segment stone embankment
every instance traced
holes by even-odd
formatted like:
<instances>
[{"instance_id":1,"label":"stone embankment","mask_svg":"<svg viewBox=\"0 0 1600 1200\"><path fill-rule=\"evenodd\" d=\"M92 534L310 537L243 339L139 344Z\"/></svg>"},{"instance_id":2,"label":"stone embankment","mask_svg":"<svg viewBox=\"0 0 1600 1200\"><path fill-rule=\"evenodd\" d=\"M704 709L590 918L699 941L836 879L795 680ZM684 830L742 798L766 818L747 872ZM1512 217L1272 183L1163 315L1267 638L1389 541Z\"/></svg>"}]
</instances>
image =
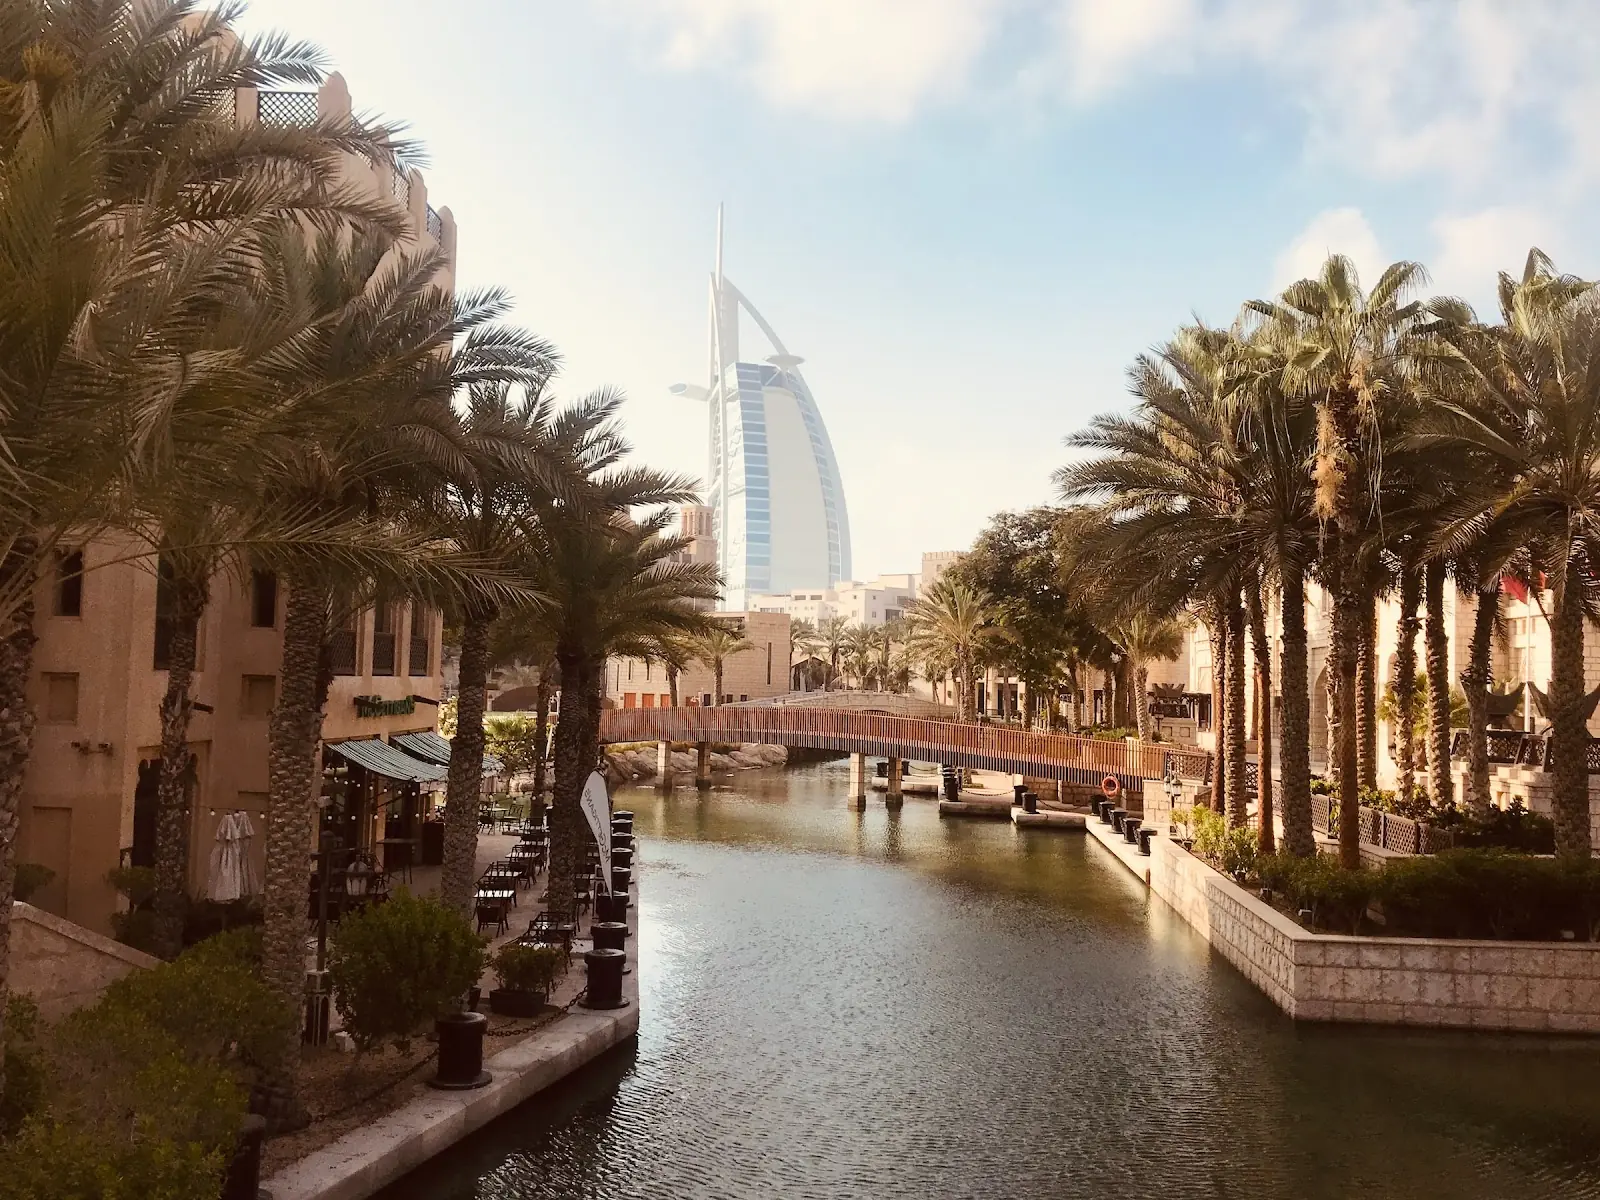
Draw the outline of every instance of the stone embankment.
<instances>
[{"instance_id":1,"label":"stone embankment","mask_svg":"<svg viewBox=\"0 0 1600 1200\"><path fill-rule=\"evenodd\" d=\"M658 749L656 745L621 744L606 747L607 777L613 785L655 779L658 769ZM787 747L749 743L728 752L713 752L709 758L712 772L725 772L786 765L790 754ZM677 781L693 782L696 768L696 757L692 746L681 749L674 749L670 756L670 770Z\"/></svg>"}]
</instances>

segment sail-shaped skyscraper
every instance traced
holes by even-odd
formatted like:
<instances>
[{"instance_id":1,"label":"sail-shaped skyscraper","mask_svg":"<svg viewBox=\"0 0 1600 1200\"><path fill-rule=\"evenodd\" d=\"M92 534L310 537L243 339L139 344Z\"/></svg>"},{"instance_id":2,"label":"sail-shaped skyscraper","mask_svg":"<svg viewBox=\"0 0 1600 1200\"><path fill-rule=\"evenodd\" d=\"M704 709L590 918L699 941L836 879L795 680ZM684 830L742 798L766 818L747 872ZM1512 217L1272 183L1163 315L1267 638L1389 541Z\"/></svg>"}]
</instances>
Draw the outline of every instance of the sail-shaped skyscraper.
<instances>
[{"instance_id":1,"label":"sail-shaped skyscraper","mask_svg":"<svg viewBox=\"0 0 1600 1200\"><path fill-rule=\"evenodd\" d=\"M829 436L815 401L799 369L802 359L790 353L768 322L723 272L723 214L719 205L715 262L710 285L710 360L707 386L676 384L672 392L706 402L709 416L706 503L712 508L719 566L726 580L723 608L732 612L746 609L750 595L830 586L851 577L850 533L843 486ZM764 361L747 361L740 356L740 312L749 315L773 351Z\"/></svg>"}]
</instances>

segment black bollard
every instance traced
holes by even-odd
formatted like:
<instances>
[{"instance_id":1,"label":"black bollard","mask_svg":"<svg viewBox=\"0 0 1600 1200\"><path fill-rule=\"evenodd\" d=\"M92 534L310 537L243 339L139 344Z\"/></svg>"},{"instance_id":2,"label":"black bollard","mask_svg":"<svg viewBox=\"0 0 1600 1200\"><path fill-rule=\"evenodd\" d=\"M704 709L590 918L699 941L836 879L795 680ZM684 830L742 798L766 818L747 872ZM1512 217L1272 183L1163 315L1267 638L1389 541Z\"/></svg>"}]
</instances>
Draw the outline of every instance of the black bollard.
<instances>
[{"instance_id":1,"label":"black bollard","mask_svg":"<svg viewBox=\"0 0 1600 1200\"><path fill-rule=\"evenodd\" d=\"M624 951L616 949L592 949L584 954L587 973L585 1007L596 1009L613 1009L624 1007L628 1002L622 995L622 982L626 956Z\"/></svg>"},{"instance_id":2,"label":"black bollard","mask_svg":"<svg viewBox=\"0 0 1600 1200\"><path fill-rule=\"evenodd\" d=\"M631 868L634 854L634 850L624 849L613 849L611 855L611 862L613 867Z\"/></svg>"},{"instance_id":3,"label":"black bollard","mask_svg":"<svg viewBox=\"0 0 1600 1200\"><path fill-rule=\"evenodd\" d=\"M260 1187L261 1153L267 1125L266 1119L258 1115L249 1115L244 1118L236 1143L235 1152L224 1177L220 1200L257 1200Z\"/></svg>"},{"instance_id":4,"label":"black bollard","mask_svg":"<svg viewBox=\"0 0 1600 1200\"><path fill-rule=\"evenodd\" d=\"M1127 843L1136 845L1138 832L1142 823L1142 819L1128 814L1123 820L1123 834Z\"/></svg>"},{"instance_id":5,"label":"black bollard","mask_svg":"<svg viewBox=\"0 0 1600 1200\"><path fill-rule=\"evenodd\" d=\"M626 867L619 867L613 864L611 882L613 893L626 895L631 887L631 869Z\"/></svg>"},{"instance_id":6,"label":"black bollard","mask_svg":"<svg viewBox=\"0 0 1600 1200\"><path fill-rule=\"evenodd\" d=\"M1029 814L1037 814L1039 810L1038 802L1039 798L1037 794L1031 791L1025 791L1022 798L1024 811Z\"/></svg>"},{"instance_id":7,"label":"black bollard","mask_svg":"<svg viewBox=\"0 0 1600 1200\"><path fill-rule=\"evenodd\" d=\"M635 816L633 810L617 810L612 813L612 821L624 820L631 826Z\"/></svg>"},{"instance_id":8,"label":"black bollard","mask_svg":"<svg viewBox=\"0 0 1600 1200\"><path fill-rule=\"evenodd\" d=\"M613 851L621 849L625 849L631 851L635 848L633 835L629 834L619 834L613 833L611 847Z\"/></svg>"},{"instance_id":9,"label":"black bollard","mask_svg":"<svg viewBox=\"0 0 1600 1200\"><path fill-rule=\"evenodd\" d=\"M594 906L594 916L598 921L627 923L628 895L624 892L596 895Z\"/></svg>"},{"instance_id":10,"label":"black bollard","mask_svg":"<svg viewBox=\"0 0 1600 1200\"><path fill-rule=\"evenodd\" d=\"M483 1068L483 1041L488 1022L483 1014L475 1012L450 1013L437 1019L435 1026L438 1042L438 1068L435 1077L427 1081L430 1087L445 1090L467 1090L482 1087L490 1081L490 1073Z\"/></svg>"},{"instance_id":11,"label":"black bollard","mask_svg":"<svg viewBox=\"0 0 1600 1200\"><path fill-rule=\"evenodd\" d=\"M590 927L595 949L608 949L625 950L625 942L630 930L625 923L610 921L594 921Z\"/></svg>"},{"instance_id":12,"label":"black bollard","mask_svg":"<svg viewBox=\"0 0 1600 1200\"><path fill-rule=\"evenodd\" d=\"M1024 784L1013 784L1013 791L1014 795L1013 804L1019 807L1023 805L1026 790Z\"/></svg>"},{"instance_id":13,"label":"black bollard","mask_svg":"<svg viewBox=\"0 0 1600 1200\"><path fill-rule=\"evenodd\" d=\"M1151 842L1156 833L1155 829L1151 827L1141 827L1138 831L1138 844L1140 853L1147 856L1151 855ZM1264 893L1270 889L1263 889Z\"/></svg>"}]
</instances>

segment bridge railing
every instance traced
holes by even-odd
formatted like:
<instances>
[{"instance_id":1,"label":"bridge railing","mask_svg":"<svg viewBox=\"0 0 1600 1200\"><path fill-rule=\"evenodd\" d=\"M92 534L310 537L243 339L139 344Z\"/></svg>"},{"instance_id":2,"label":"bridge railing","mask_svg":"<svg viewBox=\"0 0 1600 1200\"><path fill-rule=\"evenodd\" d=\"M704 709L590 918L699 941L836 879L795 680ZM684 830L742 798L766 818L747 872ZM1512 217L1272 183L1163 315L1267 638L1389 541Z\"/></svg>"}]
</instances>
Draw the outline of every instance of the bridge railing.
<instances>
[{"instance_id":1,"label":"bridge railing","mask_svg":"<svg viewBox=\"0 0 1600 1200\"><path fill-rule=\"evenodd\" d=\"M1077 777L1093 783L1108 773L1126 781L1162 778L1171 748L1158 744L1043 733L942 719L900 717L797 707L713 707L607 710L601 720L602 741L728 741L803 745L857 753L886 754L923 761L950 762L1047 777ZM1195 778L1209 764L1209 756L1180 751L1171 759L1182 775Z\"/></svg>"}]
</instances>

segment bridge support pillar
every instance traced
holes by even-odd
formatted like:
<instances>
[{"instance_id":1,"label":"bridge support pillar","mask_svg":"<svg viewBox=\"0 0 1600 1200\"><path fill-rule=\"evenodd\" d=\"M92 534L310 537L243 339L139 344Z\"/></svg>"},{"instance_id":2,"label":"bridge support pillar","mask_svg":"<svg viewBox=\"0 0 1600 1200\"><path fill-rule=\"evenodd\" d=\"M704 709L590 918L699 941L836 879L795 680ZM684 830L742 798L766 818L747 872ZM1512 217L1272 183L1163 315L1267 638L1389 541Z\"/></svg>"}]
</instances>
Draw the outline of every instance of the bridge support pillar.
<instances>
[{"instance_id":1,"label":"bridge support pillar","mask_svg":"<svg viewBox=\"0 0 1600 1200\"><path fill-rule=\"evenodd\" d=\"M657 777L658 787L664 790L670 790L674 785L671 762L671 741L660 741L657 748Z\"/></svg>"},{"instance_id":2,"label":"bridge support pillar","mask_svg":"<svg viewBox=\"0 0 1600 1200\"><path fill-rule=\"evenodd\" d=\"M890 756L887 760L887 774L886 803L888 807L895 808L900 807L903 803L903 776L904 760Z\"/></svg>"},{"instance_id":3,"label":"bridge support pillar","mask_svg":"<svg viewBox=\"0 0 1600 1200\"><path fill-rule=\"evenodd\" d=\"M711 784L711 770L710 766L711 744L705 741L696 743L696 773L695 778L697 787L708 788Z\"/></svg>"},{"instance_id":4,"label":"bridge support pillar","mask_svg":"<svg viewBox=\"0 0 1600 1200\"><path fill-rule=\"evenodd\" d=\"M849 798L856 803L864 806L868 787L868 776L866 755L853 752L850 757L850 775Z\"/></svg>"}]
</instances>

